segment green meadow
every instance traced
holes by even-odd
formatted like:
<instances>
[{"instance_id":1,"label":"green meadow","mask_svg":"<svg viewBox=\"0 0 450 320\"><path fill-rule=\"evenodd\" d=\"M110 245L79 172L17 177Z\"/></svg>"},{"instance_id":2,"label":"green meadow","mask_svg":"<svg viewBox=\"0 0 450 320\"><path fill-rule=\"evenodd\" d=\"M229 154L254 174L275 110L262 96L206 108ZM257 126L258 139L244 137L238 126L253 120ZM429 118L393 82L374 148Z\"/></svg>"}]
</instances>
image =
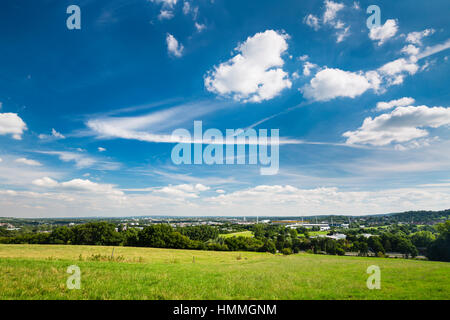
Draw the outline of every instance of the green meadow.
<instances>
[{"instance_id":1,"label":"green meadow","mask_svg":"<svg viewBox=\"0 0 450 320\"><path fill-rule=\"evenodd\" d=\"M253 237L254 235L252 231L240 231L242 232L238 232L226 234L221 234L220 237L225 238L229 238L235 236L249 237Z\"/></svg>"},{"instance_id":2,"label":"green meadow","mask_svg":"<svg viewBox=\"0 0 450 320\"><path fill-rule=\"evenodd\" d=\"M115 247L113 253L113 247L54 245L0 245L0 299L446 299L450 299L450 263L412 260L299 254L287 256L248 252L224 252L177 250L149 248ZM367 276L366 270L369 265L378 265L381 270L381 290L369 290L366 285ZM81 268L81 290L70 290L65 286L69 275L66 271L71 264Z\"/></svg>"}]
</instances>

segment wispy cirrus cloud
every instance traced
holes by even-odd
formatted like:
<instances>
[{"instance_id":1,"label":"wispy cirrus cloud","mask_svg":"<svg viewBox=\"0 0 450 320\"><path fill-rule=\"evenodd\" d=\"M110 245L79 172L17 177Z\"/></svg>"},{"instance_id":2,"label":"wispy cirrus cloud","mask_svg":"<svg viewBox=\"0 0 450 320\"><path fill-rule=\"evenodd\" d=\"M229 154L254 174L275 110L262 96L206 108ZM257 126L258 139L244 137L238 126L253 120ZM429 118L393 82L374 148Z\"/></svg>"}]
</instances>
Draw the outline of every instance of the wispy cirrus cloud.
<instances>
[{"instance_id":1,"label":"wispy cirrus cloud","mask_svg":"<svg viewBox=\"0 0 450 320\"><path fill-rule=\"evenodd\" d=\"M52 155L57 156L61 161L66 162L74 162L76 168L80 169L87 168L91 168L101 170L116 170L120 168L121 164L117 162L103 159L104 158L93 157L88 155L83 152L63 151L33 151L41 154Z\"/></svg>"}]
</instances>

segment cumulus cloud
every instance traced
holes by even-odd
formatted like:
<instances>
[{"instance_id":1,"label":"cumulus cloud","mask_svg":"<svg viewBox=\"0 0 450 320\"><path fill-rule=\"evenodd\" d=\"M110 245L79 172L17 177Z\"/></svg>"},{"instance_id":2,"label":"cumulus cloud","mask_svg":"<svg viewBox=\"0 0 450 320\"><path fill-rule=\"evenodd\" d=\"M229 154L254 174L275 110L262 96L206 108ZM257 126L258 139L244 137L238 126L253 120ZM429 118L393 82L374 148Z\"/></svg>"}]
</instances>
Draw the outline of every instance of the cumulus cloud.
<instances>
[{"instance_id":1,"label":"cumulus cloud","mask_svg":"<svg viewBox=\"0 0 450 320\"><path fill-rule=\"evenodd\" d=\"M181 57L183 53L184 48L182 44L178 42L178 40L172 35L168 33L166 37L166 41L169 54L170 54L176 57Z\"/></svg>"},{"instance_id":2,"label":"cumulus cloud","mask_svg":"<svg viewBox=\"0 0 450 320\"><path fill-rule=\"evenodd\" d=\"M421 46L422 44L422 39L434 33L435 31L434 29L430 28L431 29L426 29L422 31L418 32L412 32L407 34L406 40L407 42Z\"/></svg>"},{"instance_id":3,"label":"cumulus cloud","mask_svg":"<svg viewBox=\"0 0 450 320\"><path fill-rule=\"evenodd\" d=\"M0 113L0 135L8 135L8 134L12 135L13 139L17 140L21 140L23 132L28 129L24 121L15 113Z\"/></svg>"},{"instance_id":4,"label":"cumulus cloud","mask_svg":"<svg viewBox=\"0 0 450 320\"><path fill-rule=\"evenodd\" d=\"M400 107L412 105L415 101L416 100L410 97L404 97L399 99L388 101L390 102L378 102L376 106L376 110L384 110L391 109L395 107Z\"/></svg>"},{"instance_id":5,"label":"cumulus cloud","mask_svg":"<svg viewBox=\"0 0 450 320\"><path fill-rule=\"evenodd\" d=\"M288 73L281 68L285 64L282 56L288 49L287 39L289 35L271 30L267 30L264 32L255 34L254 36L248 38L235 49L239 53L226 62L214 67L214 70L209 71L205 77L205 85L208 91L221 95L227 95L231 96L236 100L240 100L244 102L259 102L272 99L284 89L292 86Z\"/></svg>"},{"instance_id":6,"label":"cumulus cloud","mask_svg":"<svg viewBox=\"0 0 450 320\"><path fill-rule=\"evenodd\" d=\"M312 28L316 31L320 28L320 25L319 18L311 14L308 14L304 19L304 23L311 27Z\"/></svg>"},{"instance_id":7,"label":"cumulus cloud","mask_svg":"<svg viewBox=\"0 0 450 320\"><path fill-rule=\"evenodd\" d=\"M303 75L308 76L310 76L311 72L311 70L318 67L319 66L315 64L308 61L306 61L303 66Z\"/></svg>"},{"instance_id":8,"label":"cumulus cloud","mask_svg":"<svg viewBox=\"0 0 450 320\"><path fill-rule=\"evenodd\" d=\"M323 22L326 23L333 23L336 17L337 13L345 7L343 3L338 3L331 1L326 0L325 3L325 11L323 17Z\"/></svg>"},{"instance_id":9,"label":"cumulus cloud","mask_svg":"<svg viewBox=\"0 0 450 320\"><path fill-rule=\"evenodd\" d=\"M30 166L41 166L42 164L37 161L31 159L23 158L19 158L14 161L17 163L24 164Z\"/></svg>"},{"instance_id":10,"label":"cumulus cloud","mask_svg":"<svg viewBox=\"0 0 450 320\"><path fill-rule=\"evenodd\" d=\"M365 72L360 71L356 72L345 71L337 68L324 68L317 72L310 82L301 89L306 98L315 101L327 101L339 97L356 98L371 88L376 93L384 92L386 87L394 85L398 85L402 83L406 75L413 75L420 69L416 59L413 57L410 59L400 58L385 64L378 69Z\"/></svg>"},{"instance_id":11,"label":"cumulus cloud","mask_svg":"<svg viewBox=\"0 0 450 320\"><path fill-rule=\"evenodd\" d=\"M377 146L383 146L394 142L399 143L407 142L414 139L426 137L430 133L424 128L435 128L450 125L450 108L438 107L428 107L423 105L416 107L412 106L402 107L398 107L390 113L383 114L375 118L367 117L360 128L355 131L344 132L343 136L347 138L346 144L367 144Z\"/></svg>"},{"instance_id":12,"label":"cumulus cloud","mask_svg":"<svg viewBox=\"0 0 450 320\"><path fill-rule=\"evenodd\" d=\"M372 40L378 41L378 46L381 46L384 42L393 37L397 33L398 29L397 21L393 19L388 19L383 25L376 27L371 28L369 34L369 38Z\"/></svg>"},{"instance_id":13,"label":"cumulus cloud","mask_svg":"<svg viewBox=\"0 0 450 320\"><path fill-rule=\"evenodd\" d=\"M165 194L165 195L183 199L188 198L198 198L200 193L209 190L210 188L202 184L197 184L193 185L189 184L182 184L180 185L176 185L172 186L172 185L160 188L154 190L155 193Z\"/></svg>"},{"instance_id":14,"label":"cumulus cloud","mask_svg":"<svg viewBox=\"0 0 450 320\"><path fill-rule=\"evenodd\" d=\"M84 179L75 179L60 183L60 186L63 188L77 191L90 192L120 196L124 194L121 190L117 190L114 185L108 184L102 184L91 181L87 179L83 180Z\"/></svg>"},{"instance_id":15,"label":"cumulus cloud","mask_svg":"<svg viewBox=\"0 0 450 320\"><path fill-rule=\"evenodd\" d=\"M408 60L403 58L399 58L384 65L378 69L385 77L389 85L395 85L403 83L403 80L406 74L414 75L418 71L419 67L414 58Z\"/></svg>"},{"instance_id":16,"label":"cumulus cloud","mask_svg":"<svg viewBox=\"0 0 450 320\"><path fill-rule=\"evenodd\" d=\"M223 210L238 212L245 212L250 215L279 215L278 211L282 211L283 215L298 215L298 212L307 212L311 215L327 213L328 214L361 214L393 212L427 208L444 209L450 205L450 195L447 188L432 190L425 190L421 188L412 188L392 189L376 191L347 191L332 187L326 187L310 189L302 189L289 185L261 185L250 188L220 195L207 199L209 203L215 204Z\"/></svg>"},{"instance_id":17,"label":"cumulus cloud","mask_svg":"<svg viewBox=\"0 0 450 320\"><path fill-rule=\"evenodd\" d=\"M310 83L304 86L302 90L305 97L311 100L318 101L327 101L339 97L344 97L355 98L374 86L363 73L357 73L345 71L339 69L325 68L317 73L313 79L311 79Z\"/></svg>"},{"instance_id":18,"label":"cumulus cloud","mask_svg":"<svg viewBox=\"0 0 450 320\"><path fill-rule=\"evenodd\" d=\"M42 178L36 179L32 181L33 184L40 187L56 187L58 184L58 182L48 177L44 177Z\"/></svg>"},{"instance_id":19,"label":"cumulus cloud","mask_svg":"<svg viewBox=\"0 0 450 320\"><path fill-rule=\"evenodd\" d=\"M63 182L59 182L51 178L47 177L42 177L44 178L36 179L31 183L34 185L43 188L50 188L66 192L66 191L92 194L105 195L109 197L109 198L124 199L124 193L115 186L111 184L105 184L93 182L87 179L75 179Z\"/></svg>"},{"instance_id":20,"label":"cumulus cloud","mask_svg":"<svg viewBox=\"0 0 450 320\"><path fill-rule=\"evenodd\" d=\"M416 56L419 52L421 50L417 47L411 44L404 46L401 51L402 52L412 56Z\"/></svg>"}]
</instances>

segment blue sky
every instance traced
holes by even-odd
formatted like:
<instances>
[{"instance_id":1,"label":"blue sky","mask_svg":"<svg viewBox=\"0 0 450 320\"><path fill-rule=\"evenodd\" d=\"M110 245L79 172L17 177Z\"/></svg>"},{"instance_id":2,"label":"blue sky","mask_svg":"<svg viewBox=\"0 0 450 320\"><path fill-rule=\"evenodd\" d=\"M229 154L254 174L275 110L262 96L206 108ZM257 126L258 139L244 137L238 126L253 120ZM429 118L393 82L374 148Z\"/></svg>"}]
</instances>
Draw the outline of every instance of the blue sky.
<instances>
[{"instance_id":1,"label":"blue sky","mask_svg":"<svg viewBox=\"0 0 450 320\"><path fill-rule=\"evenodd\" d=\"M2 2L0 10L0 35L3 39L0 57L0 216L24 217L109 216L142 215L273 215L346 214L357 215L420 209L445 209L450 207L450 116L449 101L450 43L448 16L449 1L272 1L176 0L50 1L35 2ZM260 175L260 165L175 165L171 159L172 143L166 139L177 128L193 131L194 120L202 121L203 128L231 129L246 128L280 130L280 139L293 142L279 145L280 163L277 175ZM81 30L69 30L66 26L67 6L77 4L81 11ZM381 25L370 29L366 25L368 5L377 4L381 10Z\"/></svg>"}]
</instances>

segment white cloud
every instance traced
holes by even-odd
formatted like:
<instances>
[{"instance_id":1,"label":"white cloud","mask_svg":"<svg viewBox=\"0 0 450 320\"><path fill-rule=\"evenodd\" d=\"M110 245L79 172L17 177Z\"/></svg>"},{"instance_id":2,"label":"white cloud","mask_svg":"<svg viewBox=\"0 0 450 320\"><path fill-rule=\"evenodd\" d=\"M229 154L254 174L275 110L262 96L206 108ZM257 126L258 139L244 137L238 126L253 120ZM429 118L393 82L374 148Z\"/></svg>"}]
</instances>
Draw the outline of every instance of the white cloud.
<instances>
[{"instance_id":1,"label":"white cloud","mask_svg":"<svg viewBox=\"0 0 450 320\"><path fill-rule=\"evenodd\" d=\"M85 168L92 167L96 169L103 170L117 170L120 166L120 164L115 162L102 160L102 159L95 158L82 153L71 152L67 151L35 151L42 154L55 155L62 161L67 162L75 162L75 166L80 169Z\"/></svg>"},{"instance_id":2,"label":"white cloud","mask_svg":"<svg viewBox=\"0 0 450 320\"><path fill-rule=\"evenodd\" d=\"M191 3L187 1L185 1L183 5L183 11L184 15L187 15L192 14L192 15L194 22L197 18L199 9L197 8L199 7L193 7Z\"/></svg>"},{"instance_id":3,"label":"white cloud","mask_svg":"<svg viewBox=\"0 0 450 320\"><path fill-rule=\"evenodd\" d=\"M0 135L4 135L11 134L13 138L17 140L21 140L23 132L28 129L24 121L15 113L0 113Z\"/></svg>"},{"instance_id":4,"label":"white cloud","mask_svg":"<svg viewBox=\"0 0 450 320\"><path fill-rule=\"evenodd\" d=\"M161 20L169 20L173 18L174 16L173 12L169 10L164 10L163 8L160 12L159 16L158 14L158 19Z\"/></svg>"},{"instance_id":5,"label":"white cloud","mask_svg":"<svg viewBox=\"0 0 450 320\"><path fill-rule=\"evenodd\" d=\"M54 129L52 127L52 136L53 136L60 139L65 139L65 136L58 132Z\"/></svg>"},{"instance_id":6,"label":"white cloud","mask_svg":"<svg viewBox=\"0 0 450 320\"><path fill-rule=\"evenodd\" d=\"M376 110L384 110L391 109L395 107L399 107L408 106L412 105L415 101L413 98L409 97L404 97L396 100L392 100L388 102L378 102L376 106Z\"/></svg>"},{"instance_id":7,"label":"white cloud","mask_svg":"<svg viewBox=\"0 0 450 320\"><path fill-rule=\"evenodd\" d=\"M412 75L416 73L418 69L418 68L417 64L411 61L409 61L403 58L399 58L386 64L379 68L380 71L388 75L393 76L403 72L407 72Z\"/></svg>"},{"instance_id":8,"label":"white cloud","mask_svg":"<svg viewBox=\"0 0 450 320\"><path fill-rule=\"evenodd\" d=\"M420 32L412 32L407 35L406 40L407 42L421 46L422 44L422 39L434 33L435 31L434 29L430 28L431 29L426 29Z\"/></svg>"},{"instance_id":9,"label":"white cloud","mask_svg":"<svg viewBox=\"0 0 450 320\"><path fill-rule=\"evenodd\" d=\"M291 82L287 73L281 68L284 64L282 56L288 49L288 45L286 41L289 35L271 30L266 30L265 32L256 34L252 37L250 37L243 43L239 44L235 50L239 53L226 62L214 67L205 77L205 85L208 91L216 93L220 95L230 95L236 100L240 100L244 102L259 102L272 99L280 93L283 89L291 87Z\"/></svg>"},{"instance_id":10,"label":"white cloud","mask_svg":"<svg viewBox=\"0 0 450 320\"><path fill-rule=\"evenodd\" d=\"M316 31L320 28L319 18L311 14L310 14L304 18L304 23L311 27L312 28Z\"/></svg>"},{"instance_id":11,"label":"white cloud","mask_svg":"<svg viewBox=\"0 0 450 320\"><path fill-rule=\"evenodd\" d=\"M225 108L225 105L217 103L211 104L210 102L204 103L199 102L181 105L150 113L136 116L108 117L101 117L88 120L86 124L99 138L115 138L132 139L151 142L162 142L173 143L172 138L170 134L155 134L158 132L171 132L175 129L187 124L191 125L194 120L212 112ZM148 132L151 128L152 133Z\"/></svg>"},{"instance_id":12,"label":"white cloud","mask_svg":"<svg viewBox=\"0 0 450 320\"><path fill-rule=\"evenodd\" d=\"M419 48L411 44L408 45L403 47L401 51L401 52L405 53L409 55L416 56L419 52L420 51Z\"/></svg>"},{"instance_id":13,"label":"white cloud","mask_svg":"<svg viewBox=\"0 0 450 320\"><path fill-rule=\"evenodd\" d=\"M378 42L378 46L380 46L387 40L391 38L397 33L398 29L397 21L393 19L387 19L383 26L374 27L370 29L369 36L370 39L379 41Z\"/></svg>"},{"instance_id":14,"label":"white cloud","mask_svg":"<svg viewBox=\"0 0 450 320\"><path fill-rule=\"evenodd\" d=\"M53 128L52 127L52 131L51 135L43 134L38 135L39 139L65 139L66 137L62 134L58 132Z\"/></svg>"},{"instance_id":15,"label":"white cloud","mask_svg":"<svg viewBox=\"0 0 450 320\"><path fill-rule=\"evenodd\" d=\"M345 7L344 4L326 0L325 3L325 11L323 17L323 22L326 23L333 23L336 17L337 13Z\"/></svg>"},{"instance_id":16,"label":"white cloud","mask_svg":"<svg viewBox=\"0 0 450 320\"><path fill-rule=\"evenodd\" d=\"M110 184L104 184L93 182L87 179L74 179L69 181L63 182L59 182L48 177L42 177L44 178L37 179L32 182L35 186L46 188L57 188L63 190L69 190L72 192L85 192L104 195L120 197L124 196L123 191L117 189L114 185Z\"/></svg>"},{"instance_id":17,"label":"white cloud","mask_svg":"<svg viewBox=\"0 0 450 320\"><path fill-rule=\"evenodd\" d=\"M36 179L32 182L32 183L37 186L42 187L56 187L58 184L58 182L48 177L42 177L44 178Z\"/></svg>"},{"instance_id":18,"label":"white cloud","mask_svg":"<svg viewBox=\"0 0 450 320\"><path fill-rule=\"evenodd\" d=\"M415 59L411 59L407 60L403 58L399 58L384 65L378 69L386 78L388 85L396 85L402 83L406 72L411 75L413 75L418 71L419 67L415 61Z\"/></svg>"},{"instance_id":19,"label":"white cloud","mask_svg":"<svg viewBox=\"0 0 450 320\"><path fill-rule=\"evenodd\" d=\"M422 52L417 55L417 59L421 59L440 52L449 48L450 48L450 38L443 43L429 47L426 47Z\"/></svg>"},{"instance_id":20,"label":"white cloud","mask_svg":"<svg viewBox=\"0 0 450 320\"><path fill-rule=\"evenodd\" d=\"M313 79L311 79L310 83L306 85L301 89L305 97L311 100L320 101L327 101L339 97L345 97L354 98L360 95L369 89L374 87L364 74L345 71L339 69L325 68L317 73Z\"/></svg>"},{"instance_id":21,"label":"white cloud","mask_svg":"<svg viewBox=\"0 0 450 320\"><path fill-rule=\"evenodd\" d=\"M102 194L106 194L118 196L122 196L124 194L122 191L115 189L114 185L108 184L101 184L93 182L87 179L86 180L80 179L74 179L69 181L58 184L63 188L73 190L87 192L92 192Z\"/></svg>"},{"instance_id":22,"label":"white cloud","mask_svg":"<svg viewBox=\"0 0 450 320\"><path fill-rule=\"evenodd\" d=\"M287 215L298 216L299 212L305 212L309 215L338 214L352 215L371 214L426 209L441 210L450 206L450 194L448 188L427 191L422 188L413 188L391 189L376 191L347 191L332 187L308 189L302 189L288 185L260 185L255 187L213 197L206 200L212 204L216 204L219 212L245 212L249 215L268 216Z\"/></svg>"},{"instance_id":23,"label":"white cloud","mask_svg":"<svg viewBox=\"0 0 450 320\"><path fill-rule=\"evenodd\" d=\"M172 131L180 125L188 123L192 126L192 121L200 117L225 106L221 104L216 104L213 106L209 104L205 106L201 104L194 104L190 105L184 105L140 116L128 117L111 117L92 119L85 124L100 138L117 138L159 143L192 143L199 142L192 138L189 142L182 137L174 137L170 134L156 133L148 132L150 127L155 132L168 130ZM294 139L284 138L279 138L279 144L297 144L302 142ZM202 140L203 144L212 143L213 141ZM241 143L241 141L236 141L236 143Z\"/></svg>"},{"instance_id":24,"label":"white cloud","mask_svg":"<svg viewBox=\"0 0 450 320\"><path fill-rule=\"evenodd\" d=\"M420 69L418 64L418 60L429 56L450 48L450 39L445 42L431 47L428 47L417 55L410 55L407 59L401 58L389 62L377 69L365 72L351 72L338 69L334 69L325 67L318 71L310 83L304 86L301 90L307 99L318 101L327 101L339 97L347 97L354 98L360 95L369 89L373 89L375 93L383 93L389 86L402 84L406 75L414 75L419 69L424 70L431 64L426 62ZM405 47L402 51L407 52L415 53L414 48ZM304 61L308 58L305 56Z\"/></svg>"},{"instance_id":25,"label":"white cloud","mask_svg":"<svg viewBox=\"0 0 450 320\"><path fill-rule=\"evenodd\" d=\"M311 69L317 68L318 66L318 65L311 63L308 61L306 61L303 66L303 75L308 76L311 74Z\"/></svg>"},{"instance_id":26,"label":"white cloud","mask_svg":"<svg viewBox=\"0 0 450 320\"><path fill-rule=\"evenodd\" d=\"M201 32L205 30L206 29L206 25L204 24L202 24L195 22L195 26L198 32Z\"/></svg>"},{"instance_id":27,"label":"white cloud","mask_svg":"<svg viewBox=\"0 0 450 320\"><path fill-rule=\"evenodd\" d=\"M349 30L350 28L349 26L345 27L343 26L335 29L339 29L340 30L336 32L337 38L336 42L339 43L343 41L349 34Z\"/></svg>"},{"instance_id":28,"label":"white cloud","mask_svg":"<svg viewBox=\"0 0 450 320\"><path fill-rule=\"evenodd\" d=\"M98 151L101 152L105 152L106 150L106 148L100 147L98 147Z\"/></svg>"},{"instance_id":29,"label":"white cloud","mask_svg":"<svg viewBox=\"0 0 450 320\"><path fill-rule=\"evenodd\" d=\"M191 12L191 7L189 2L185 1L183 7L183 12L185 15L189 14L190 10Z\"/></svg>"},{"instance_id":30,"label":"white cloud","mask_svg":"<svg viewBox=\"0 0 450 320\"><path fill-rule=\"evenodd\" d=\"M160 4L162 3L164 7L172 7L176 5L177 1L178 0L150 0L150 2L152 2Z\"/></svg>"},{"instance_id":31,"label":"white cloud","mask_svg":"<svg viewBox=\"0 0 450 320\"><path fill-rule=\"evenodd\" d=\"M31 159L23 158L19 158L14 161L17 163L23 164L31 166L41 166L42 164L37 161Z\"/></svg>"},{"instance_id":32,"label":"white cloud","mask_svg":"<svg viewBox=\"0 0 450 320\"><path fill-rule=\"evenodd\" d=\"M168 33L166 39L167 46L169 54L171 54L176 57L181 57L183 53L184 48L182 44L178 42L176 38L172 35Z\"/></svg>"},{"instance_id":33,"label":"white cloud","mask_svg":"<svg viewBox=\"0 0 450 320\"><path fill-rule=\"evenodd\" d=\"M330 26L337 30L336 33L336 42L339 43L343 41L349 34L350 27L345 25L341 20L336 20L337 13L346 7L343 3L339 3L327 0L324 1L325 9L322 20L316 16L312 14L307 15L304 19L304 23L311 27L316 31L320 28L322 24L325 25Z\"/></svg>"},{"instance_id":34,"label":"white cloud","mask_svg":"<svg viewBox=\"0 0 450 320\"><path fill-rule=\"evenodd\" d=\"M299 57L298 58L299 61L305 61L309 59L309 56L305 54L306 55L303 55Z\"/></svg>"},{"instance_id":35,"label":"white cloud","mask_svg":"<svg viewBox=\"0 0 450 320\"><path fill-rule=\"evenodd\" d=\"M420 106L416 107L412 106L406 107L398 107L390 113L383 114L375 118L367 117L360 128L355 131L344 132L343 136L347 138L346 144L368 144L376 146L380 146L387 145L394 142L398 143L402 143L410 141L414 139L426 137L430 133L423 128L427 127L436 128L443 126L450 125L450 108Z\"/></svg>"},{"instance_id":36,"label":"white cloud","mask_svg":"<svg viewBox=\"0 0 450 320\"><path fill-rule=\"evenodd\" d=\"M181 184L183 185L168 186L157 189L154 190L155 193L159 193L164 194L168 196L175 197L180 199L191 198L197 198L199 197L199 193L209 190L210 188L202 184L191 185L189 184Z\"/></svg>"}]
</instances>

